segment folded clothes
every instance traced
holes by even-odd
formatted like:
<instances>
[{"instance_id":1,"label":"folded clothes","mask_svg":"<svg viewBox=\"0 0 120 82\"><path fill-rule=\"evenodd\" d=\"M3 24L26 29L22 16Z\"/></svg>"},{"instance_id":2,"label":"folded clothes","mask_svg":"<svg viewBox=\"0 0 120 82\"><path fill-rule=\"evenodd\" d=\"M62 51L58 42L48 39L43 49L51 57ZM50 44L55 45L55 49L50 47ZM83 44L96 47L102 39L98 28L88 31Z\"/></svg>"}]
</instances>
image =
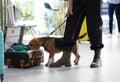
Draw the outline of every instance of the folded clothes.
<instances>
[{"instance_id":1,"label":"folded clothes","mask_svg":"<svg viewBox=\"0 0 120 82\"><path fill-rule=\"evenodd\" d=\"M25 52L29 50L29 46L27 45L15 43L12 45L11 46L8 50L7 48L7 51L14 51Z\"/></svg>"}]
</instances>

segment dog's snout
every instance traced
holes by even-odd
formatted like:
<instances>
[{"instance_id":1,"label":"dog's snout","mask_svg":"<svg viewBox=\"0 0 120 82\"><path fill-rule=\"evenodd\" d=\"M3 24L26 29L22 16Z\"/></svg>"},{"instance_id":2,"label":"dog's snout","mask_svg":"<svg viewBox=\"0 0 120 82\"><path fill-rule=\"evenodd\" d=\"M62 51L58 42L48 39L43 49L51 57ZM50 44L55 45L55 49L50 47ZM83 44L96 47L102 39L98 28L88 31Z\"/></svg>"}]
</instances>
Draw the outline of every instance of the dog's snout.
<instances>
[{"instance_id":1,"label":"dog's snout","mask_svg":"<svg viewBox=\"0 0 120 82\"><path fill-rule=\"evenodd\" d=\"M33 44L34 43L30 41L29 44L29 46L32 46Z\"/></svg>"},{"instance_id":2,"label":"dog's snout","mask_svg":"<svg viewBox=\"0 0 120 82\"><path fill-rule=\"evenodd\" d=\"M30 43L29 46L30 46L34 45Z\"/></svg>"}]
</instances>

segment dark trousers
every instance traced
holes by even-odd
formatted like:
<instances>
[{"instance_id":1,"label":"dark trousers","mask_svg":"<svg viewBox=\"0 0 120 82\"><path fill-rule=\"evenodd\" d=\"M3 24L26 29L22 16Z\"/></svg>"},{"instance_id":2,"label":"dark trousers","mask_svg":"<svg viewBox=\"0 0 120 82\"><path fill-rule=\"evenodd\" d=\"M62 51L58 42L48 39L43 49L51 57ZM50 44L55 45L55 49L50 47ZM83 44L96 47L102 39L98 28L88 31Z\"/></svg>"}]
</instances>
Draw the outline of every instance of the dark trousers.
<instances>
[{"instance_id":1,"label":"dark trousers","mask_svg":"<svg viewBox=\"0 0 120 82\"><path fill-rule=\"evenodd\" d=\"M112 34L113 26L113 16L115 10L116 19L117 19L118 28L118 32L120 32L120 4L113 4L109 3L108 8L109 22L109 33Z\"/></svg>"},{"instance_id":2,"label":"dark trousers","mask_svg":"<svg viewBox=\"0 0 120 82\"><path fill-rule=\"evenodd\" d=\"M87 30L89 38L91 45L91 49L94 49L92 50L99 48L100 50L103 46L102 41L102 30L101 25L102 27L102 22L100 14L100 10L101 2L100 0L81 0L73 2L73 15L71 15L71 16L67 18L66 26L65 29L64 36L63 40L67 43L67 42L69 43L71 42L76 43L74 42L78 39L77 38L79 35L82 24L85 17L86 15L87 23Z\"/></svg>"}]
</instances>

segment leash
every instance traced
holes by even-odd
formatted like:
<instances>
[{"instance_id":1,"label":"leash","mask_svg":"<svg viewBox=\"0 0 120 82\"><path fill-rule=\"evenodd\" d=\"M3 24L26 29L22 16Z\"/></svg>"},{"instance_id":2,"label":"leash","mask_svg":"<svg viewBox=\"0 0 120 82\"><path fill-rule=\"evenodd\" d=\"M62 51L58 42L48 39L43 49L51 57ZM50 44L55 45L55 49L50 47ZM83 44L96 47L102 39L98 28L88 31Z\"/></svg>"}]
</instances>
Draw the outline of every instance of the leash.
<instances>
[{"instance_id":1,"label":"leash","mask_svg":"<svg viewBox=\"0 0 120 82\"><path fill-rule=\"evenodd\" d=\"M67 21L65 19L56 29L51 32L48 36L52 34L59 28Z\"/></svg>"}]
</instances>

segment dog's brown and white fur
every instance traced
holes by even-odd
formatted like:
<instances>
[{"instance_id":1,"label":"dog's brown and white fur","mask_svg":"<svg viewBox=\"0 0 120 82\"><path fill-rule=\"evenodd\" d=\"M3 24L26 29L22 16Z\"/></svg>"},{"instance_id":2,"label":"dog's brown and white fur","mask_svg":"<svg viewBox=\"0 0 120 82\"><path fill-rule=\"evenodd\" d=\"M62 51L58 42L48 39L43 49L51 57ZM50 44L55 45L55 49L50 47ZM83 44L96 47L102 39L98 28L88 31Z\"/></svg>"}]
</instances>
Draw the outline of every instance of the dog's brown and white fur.
<instances>
[{"instance_id":1,"label":"dog's brown and white fur","mask_svg":"<svg viewBox=\"0 0 120 82\"><path fill-rule=\"evenodd\" d=\"M37 37L39 38L34 38L29 42L29 46L31 50L38 50L42 45L44 47L45 51L47 51L49 54L49 58L47 63L46 66L49 66L51 62L52 63L54 61L54 57L55 53L58 53L64 50L61 50L55 47L55 38L53 37ZM77 41L73 48L71 52L74 52L72 53L76 56L75 57L74 63L77 64L78 64L78 62L80 58L79 51L78 53L79 47L79 42ZM81 38L85 37L87 35L84 34Z\"/></svg>"}]
</instances>

